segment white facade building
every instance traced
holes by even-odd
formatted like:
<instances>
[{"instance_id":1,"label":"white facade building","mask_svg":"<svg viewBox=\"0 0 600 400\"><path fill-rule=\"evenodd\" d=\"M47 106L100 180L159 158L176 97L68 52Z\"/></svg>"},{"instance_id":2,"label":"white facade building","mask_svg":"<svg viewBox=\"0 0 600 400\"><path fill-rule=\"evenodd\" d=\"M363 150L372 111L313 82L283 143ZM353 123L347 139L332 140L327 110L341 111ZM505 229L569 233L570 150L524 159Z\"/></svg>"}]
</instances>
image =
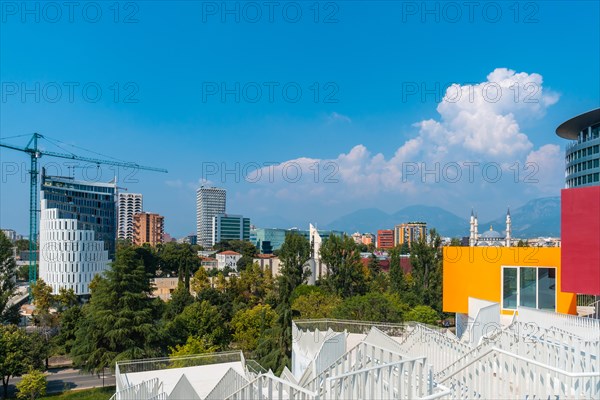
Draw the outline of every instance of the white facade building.
<instances>
[{"instance_id":1,"label":"white facade building","mask_svg":"<svg viewBox=\"0 0 600 400\"><path fill-rule=\"evenodd\" d=\"M242 258L242 254L233 251L227 250L229 251L224 251L216 255L217 263L217 268L222 271L226 266L233 270L237 272L237 262Z\"/></svg>"},{"instance_id":2,"label":"white facade building","mask_svg":"<svg viewBox=\"0 0 600 400\"><path fill-rule=\"evenodd\" d=\"M117 237L120 239L126 239L133 240L134 228L134 223L133 218L136 213L141 213L143 210L143 198L142 194L132 193L118 193L118 200L117 208L118 212L118 226Z\"/></svg>"},{"instance_id":3,"label":"white facade building","mask_svg":"<svg viewBox=\"0 0 600 400\"><path fill-rule=\"evenodd\" d=\"M197 200L196 204L197 208L197 243L205 248L209 248L212 246L213 232L213 218L220 214L225 214L226 210L226 190L221 188L211 187L207 187L201 186L197 191Z\"/></svg>"},{"instance_id":4,"label":"white facade building","mask_svg":"<svg viewBox=\"0 0 600 400\"><path fill-rule=\"evenodd\" d=\"M54 294L58 294L61 287L74 290L77 295L90 295L89 285L95 275L106 270L110 262L108 251L104 249L104 241L95 239L95 231L78 229L78 221L74 219L58 218L59 209L46 208L47 200L42 200L40 224L40 248L39 275L47 284L51 286Z\"/></svg>"}]
</instances>

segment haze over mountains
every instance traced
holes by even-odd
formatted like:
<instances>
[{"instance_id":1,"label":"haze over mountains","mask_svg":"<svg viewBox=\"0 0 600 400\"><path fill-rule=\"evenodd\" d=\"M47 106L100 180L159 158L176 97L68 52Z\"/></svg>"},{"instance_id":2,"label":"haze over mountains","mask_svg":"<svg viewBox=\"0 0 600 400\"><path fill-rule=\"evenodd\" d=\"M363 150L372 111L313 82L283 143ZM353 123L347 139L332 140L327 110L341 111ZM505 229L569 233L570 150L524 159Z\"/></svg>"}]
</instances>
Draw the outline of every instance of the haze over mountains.
<instances>
[{"instance_id":1,"label":"haze over mountains","mask_svg":"<svg viewBox=\"0 0 600 400\"><path fill-rule=\"evenodd\" d=\"M361 209L343 216L320 228L340 230L348 233L359 232L370 232L375 233L380 229L392 229L397 224L404 222L422 221L427 222L428 228L435 227L442 236L460 237L469 235L469 221L439 207L419 205L411 205L391 214L376 208ZM560 237L560 197L547 197L532 200L520 207L511 210L513 237L518 238L532 238L541 236L548 237ZM490 221L479 221L479 234L489 229L491 224L497 232L505 232L505 213Z\"/></svg>"}]
</instances>

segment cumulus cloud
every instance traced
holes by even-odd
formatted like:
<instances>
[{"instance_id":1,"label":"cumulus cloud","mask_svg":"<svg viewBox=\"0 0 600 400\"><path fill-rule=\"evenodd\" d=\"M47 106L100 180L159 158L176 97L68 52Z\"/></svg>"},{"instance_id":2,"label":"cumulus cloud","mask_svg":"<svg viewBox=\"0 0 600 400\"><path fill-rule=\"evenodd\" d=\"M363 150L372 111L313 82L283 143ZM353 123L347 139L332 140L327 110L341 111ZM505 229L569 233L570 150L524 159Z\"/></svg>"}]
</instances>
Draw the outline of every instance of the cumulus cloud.
<instances>
[{"instance_id":1,"label":"cumulus cloud","mask_svg":"<svg viewBox=\"0 0 600 400\"><path fill-rule=\"evenodd\" d=\"M338 112L333 112L327 116L327 119L328 123L341 122L350 123L352 122L351 118L345 115L337 113Z\"/></svg>"}]
</instances>

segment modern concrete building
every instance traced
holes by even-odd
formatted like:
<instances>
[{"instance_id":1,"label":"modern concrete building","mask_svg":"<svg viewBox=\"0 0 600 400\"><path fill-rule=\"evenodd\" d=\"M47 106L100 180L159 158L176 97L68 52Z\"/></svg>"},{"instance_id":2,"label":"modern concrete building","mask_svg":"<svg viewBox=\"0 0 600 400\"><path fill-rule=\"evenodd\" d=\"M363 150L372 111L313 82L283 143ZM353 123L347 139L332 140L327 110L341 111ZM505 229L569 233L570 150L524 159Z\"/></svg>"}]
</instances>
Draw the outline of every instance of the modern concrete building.
<instances>
[{"instance_id":1,"label":"modern concrete building","mask_svg":"<svg viewBox=\"0 0 600 400\"><path fill-rule=\"evenodd\" d=\"M133 244L139 246L147 243L153 246L164 242L164 217L158 214L142 212L143 213L136 213L133 218L134 224Z\"/></svg>"},{"instance_id":2,"label":"modern concrete building","mask_svg":"<svg viewBox=\"0 0 600 400\"><path fill-rule=\"evenodd\" d=\"M196 205L197 211L197 243L205 248L209 248L212 246L213 232L213 218L217 215L226 213L226 190L221 188L213 187L207 187L203 186L197 189Z\"/></svg>"},{"instance_id":3,"label":"modern concrete building","mask_svg":"<svg viewBox=\"0 0 600 400\"><path fill-rule=\"evenodd\" d=\"M562 278L564 290L583 295L596 295L595 301L591 304L581 304L594 307L596 317L600 317L600 152L600 107L570 119L559 126L556 130L556 135L572 141L566 147L566 188L561 191L561 218Z\"/></svg>"},{"instance_id":4,"label":"modern concrete building","mask_svg":"<svg viewBox=\"0 0 600 400\"><path fill-rule=\"evenodd\" d=\"M136 213L141 213L143 210L143 198L142 194L132 193L119 193L118 196L117 208L118 214L118 222L117 235L118 239L124 239L132 241L134 232L134 223L133 218Z\"/></svg>"},{"instance_id":5,"label":"modern concrete building","mask_svg":"<svg viewBox=\"0 0 600 400\"><path fill-rule=\"evenodd\" d=\"M241 215L222 214L218 214L213 217L211 246L212 246L225 240L240 240L249 241L250 237L250 218L245 218Z\"/></svg>"},{"instance_id":6,"label":"modern concrete building","mask_svg":"<svg viewBox=\"0 0 600 400\"><path fill-rule=\"evenodd\" d=\"M302 230L295 228L288 229L274 228L252 228L250 234L250 239L260 253L265 254L270 254L275 250L279 250L283 244L288 233L296 233L310 240L310 230ZM317 230L320 236L325 239L331 235L342 236L344 233L340 231L328 230Z\"/></svg>"},{"instance_id":7,"label":"modern concrete building","mask_svg":"<svg viewBox=\"0 0 600 400\"><path fill-rule=\"evenodd\" d=\"M395 226L394 231L394 246L401 245L406 243L410 246L412 242L418 241L422 237L426 237L427 234L426 223L422 222L409 222L407 223L403 223Z\"/></svg>"},{"instance_id":8,"label":"modern concrete building","mask_svg":"<svg viewBox=\"0 0 600 400\"><path fill-rule=\"evenodd\" d=\"M61 287L74 290L77 295L86 295L90 294L88 285L96 274L102 273L108 266L114 256L116 236L116 183L95 183L79 181L66 177L47 176L42 168L41 181L40 253L39 276L52 287L56 295Z\"/></svg>"}]
</instances>

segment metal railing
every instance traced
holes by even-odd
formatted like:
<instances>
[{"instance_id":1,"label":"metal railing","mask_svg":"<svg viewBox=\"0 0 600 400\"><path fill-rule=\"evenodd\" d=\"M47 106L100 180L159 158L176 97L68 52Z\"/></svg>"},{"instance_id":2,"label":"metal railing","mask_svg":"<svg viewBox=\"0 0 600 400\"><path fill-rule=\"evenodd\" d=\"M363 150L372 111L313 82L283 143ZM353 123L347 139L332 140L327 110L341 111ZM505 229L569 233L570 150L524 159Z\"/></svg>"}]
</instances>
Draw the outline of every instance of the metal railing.
<instances>
[{"instance_id":1,"label":"metal railing","mask_svg":"<svg viewBox=\"0 0 600 400\"><path fill-rule=\"evenodd\" d=\"M116 367L116 372L121 375L125 374L142 372L165 369L180 368L206 365L230 362L242 362L243 356L240 351L232 351L230 352L210 353L197 355L174 357L168 357L125 361L117 362Z\"/></svg>"}]
</instances>

